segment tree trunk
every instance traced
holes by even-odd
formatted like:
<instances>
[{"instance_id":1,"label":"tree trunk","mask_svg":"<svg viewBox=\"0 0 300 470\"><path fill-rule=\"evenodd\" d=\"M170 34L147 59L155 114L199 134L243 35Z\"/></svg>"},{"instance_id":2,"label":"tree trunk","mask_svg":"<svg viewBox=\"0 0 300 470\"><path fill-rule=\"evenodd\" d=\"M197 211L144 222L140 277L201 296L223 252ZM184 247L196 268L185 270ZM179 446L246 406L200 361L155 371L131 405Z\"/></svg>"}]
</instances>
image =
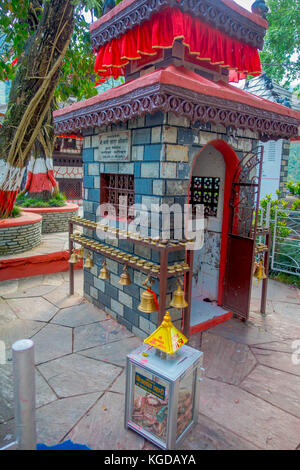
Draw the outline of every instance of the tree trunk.
<instances>
[{"instance_id":1,"label":"tree trunk","mask_svg":"<svg viewBox=\"0 0 300 470\"><path fill-rule=\"evenodd\" d=\"M27 179L25 188L22 193L28 193L28 196L35 199L41 199L45 201L49 200L55 194L58 192L58 184L54 178L53 165L53 160L52 156L53 152L55 138L54 133L53 120L54 100L52 100L51 105L48 111L41 130L34 144L33 151L27 169Z\"/></svg>"},{"instance_id":2,"label":"tree trunk","mask_svg":"<svg viewBox=\"0 0 300 470\"><path fill-rule=\"evenodd\" d=\"M29 162L27 169L27 180L24 192L28 193L28 197L36 199L41 199L46 201L53 197L53 192L58 192L58 185L54 177L53 170L53 165L52 158L47 158L44 154L40 154L36 159L33 155Z\"/></svg>"},{"instance_id":3,"label":"tree trunk","mask_svg":"<svg viewBox=\"0 0 300 470\"><path fill-rule=\"evenodd\" d=\"M31 155L33 145L42 127L53 96L54 91L58 83L61 64L69 44L73 28L73 15L74 7L71 0L52 0L44 2L43 14L35 32L26 43L23 53L19 59L17 72L11 88L6 117L0 130L0 218L5 218L10 216L20 185L25 167Z\"/></svg>"}]
</instances>

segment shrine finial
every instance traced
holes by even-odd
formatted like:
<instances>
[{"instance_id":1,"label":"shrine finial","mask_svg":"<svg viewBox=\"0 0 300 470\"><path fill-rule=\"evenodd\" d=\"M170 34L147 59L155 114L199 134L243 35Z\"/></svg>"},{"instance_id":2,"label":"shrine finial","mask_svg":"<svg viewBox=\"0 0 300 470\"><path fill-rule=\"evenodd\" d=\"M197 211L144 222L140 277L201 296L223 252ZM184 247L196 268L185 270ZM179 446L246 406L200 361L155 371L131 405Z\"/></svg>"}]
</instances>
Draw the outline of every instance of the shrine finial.
<instances>
[{"instance_id":1,"label":"shrine finial","mask_svg":"<svg viewBox=\"0 0 300 470\"><path fill-rule=\"evenodd\" d=\"M103 6L102 13L101 17L102 16L107 13L111 10L116 6L116 4L115 0L105 0Z\"/></svg>"},{"instance_id":2,"label":"shrine finial","mask_svg":"<svg viewBox=\"0 0 300 470\"><path fill-rule=\"evenodd\" d=\"M266 0L257 0L252 4L251 8L252 12L266 19L266 14L268 13L269 9L266 4L265 1Z\"/></svg>"}]
</instances>

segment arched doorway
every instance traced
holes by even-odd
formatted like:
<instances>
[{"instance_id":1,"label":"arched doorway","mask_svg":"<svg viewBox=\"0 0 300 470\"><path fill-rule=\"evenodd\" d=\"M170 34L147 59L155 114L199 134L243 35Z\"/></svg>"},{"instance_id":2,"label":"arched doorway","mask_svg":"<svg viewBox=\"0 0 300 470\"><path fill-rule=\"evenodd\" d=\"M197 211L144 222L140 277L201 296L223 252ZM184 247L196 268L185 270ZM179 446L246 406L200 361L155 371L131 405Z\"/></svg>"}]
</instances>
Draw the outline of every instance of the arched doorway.
<instances>
[{"instance_id":1,"label":"arched doorway","mask_svg":"<svg viewBox=\"0 0 300 470\"><path fill-rule=\"evenodd\" d=\"M203 204L204 208L204 243L202 248L194 252L193 256L194 260L191 307L191 334L196 333L232 317L232 312L221 308L223 301L223 283L225 272L227 252L229 222L230 214L230 202L233 179L239 165L239 159L233 150L225 141L215 140L210 142L195 156L191 170L189 190L189 201L192 205Z\"/></svg>"}]
</instances>

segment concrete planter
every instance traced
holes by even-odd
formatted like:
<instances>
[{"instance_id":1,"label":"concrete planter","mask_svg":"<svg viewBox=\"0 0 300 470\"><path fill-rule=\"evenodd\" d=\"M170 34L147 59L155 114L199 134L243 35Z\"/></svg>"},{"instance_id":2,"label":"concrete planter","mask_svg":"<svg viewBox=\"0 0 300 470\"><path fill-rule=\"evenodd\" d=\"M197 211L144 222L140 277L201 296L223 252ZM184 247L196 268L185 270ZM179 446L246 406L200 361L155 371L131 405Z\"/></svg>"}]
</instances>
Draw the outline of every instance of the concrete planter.
<instances>
[{"instance_id":1,"label":"concrete planter","mask_svg":"<svg viewBox=\"0 0 300 470\"><path fill-rule=\"evenodd\" d=\"M38 208L23 208L24 212L30 212L42 216L42 232L43 234L47 233L64 232L68 231L68 222L69 218L77 214L79 206L76 204L68 203L62 207Z\"/></svg>"},{"instance_id":2,"label":"concrete planter","mask_svg":"<svg viewBox=\"0 0 300 470\"><path fill-rule=\"evenodd\" d=\"M19 218L0 220L0 256L5 256L25 252L39 245L42 239L41 235L42 223L42 219L41 215L28 212L22 212Z\"/></svg>"}]
</instances>

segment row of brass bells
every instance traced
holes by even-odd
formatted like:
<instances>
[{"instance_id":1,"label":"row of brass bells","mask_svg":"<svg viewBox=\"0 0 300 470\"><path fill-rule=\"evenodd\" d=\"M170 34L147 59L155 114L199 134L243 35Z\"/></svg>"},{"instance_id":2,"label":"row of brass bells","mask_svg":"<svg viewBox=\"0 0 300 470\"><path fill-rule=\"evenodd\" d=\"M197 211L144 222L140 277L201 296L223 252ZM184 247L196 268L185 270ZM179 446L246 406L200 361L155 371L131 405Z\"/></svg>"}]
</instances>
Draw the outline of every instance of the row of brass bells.
<instances>
[{"instance_id":1,"label":"row of brass bells","mask_svg":"<svg viewBox=\"0 0 300 470\"><path fill-rule=\"evenodd\" d=\"M103 280L108 280L110 276L109 272L106 266L106 260L104 260L98 277Z\"/></svg>"},{"instance_id":2,"label":"row of brass bells","mask_svg":"<svg viewBox=\"0 0 300 470\"><path fill-rule=\"evenodd\" d=\"M179 279L177 279L177 288L174 293L172 299L170 303L170 306L178 309L186 308L188 305L188 304L185 299L184 295L184 291L182 289L183 284L181 280Z\"/></svg>"},{"instance_id":3,"label":"row of brass bells","mask_svg":"<svg viewBox=\"0 0 300 470\"><path fill-rule=\"evenodd\" d=\"M138 307L138 310L144 313L148 313L149 314L157 311L157 307L155 302L153 293L148 290L152 287L153 282L152 278L149 276L143 284L143 285L147 287L148 289L144 291L143 292L141 296L141 302Z\"/></svg>"},{"instance_id":4,"label":"row of brass bells","mask_svg":"<svg viewBox=\"0 0 300 470\"><path fill-rule=\"evenodd\" d=\"M131 283L131 281L130 276L128 272L128 268L126 264L120 277L119 284L124 285L130 285Z\"/></svg>"}]
</instances>

